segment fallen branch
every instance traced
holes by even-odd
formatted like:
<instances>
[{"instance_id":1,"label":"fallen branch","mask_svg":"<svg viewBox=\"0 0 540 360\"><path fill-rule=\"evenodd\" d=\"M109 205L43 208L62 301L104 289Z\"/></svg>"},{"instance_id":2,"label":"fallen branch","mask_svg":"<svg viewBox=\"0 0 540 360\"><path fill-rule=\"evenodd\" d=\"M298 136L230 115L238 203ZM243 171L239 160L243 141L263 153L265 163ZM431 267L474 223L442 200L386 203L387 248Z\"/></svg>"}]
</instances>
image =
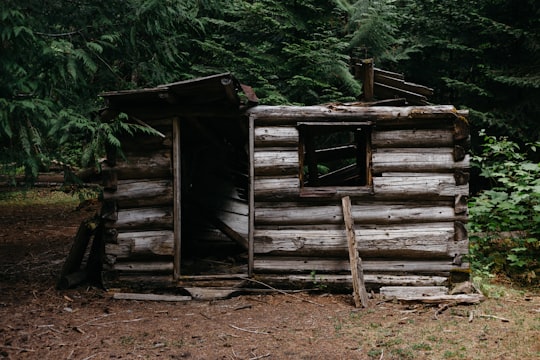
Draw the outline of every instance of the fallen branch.
<instances>
[{"instance_id":1,"label":"fallen branch","mask_svg":"<svg viewBox=\"0 0 540 360\"><path fill-rule=\"evenodd\" d=\"M254 282L261 285L265 286L270 289L277 292L294 298L298 300L303 301L322 307L324 307L324 305L310 300L299 297L282 290L273 287L261 281L249 278L241 278L243 279Z\"/></svg>"},{"instance_id":2,"label":"fallen branch","mask_svg":"<svg viewBox=\"0 0 540 360\"><path fill-rule=\"evenodd\" d=\"M261 359L267 357L271 356L270 355L270 353L266 353L268 354L253 357L248 360L254 360Z\"/></svg>"},{"instance_id":3,"label":"fallen branch","mask_svg":"<svg viewBox=\"0 0 540 360\"><path fill-rule=\"evenodd\" d=\"M231 324L229 324L229 326L237 330L244 331L249 333L260 334L269 334L268 332L264 332L255 330L252 330L241 328Z\"/></svg>"},{"instance_id":4,"label":"fallen branch","mask_svg":"<svg viewBox=\"0 0 540 360\"><path fill-rule=\"evenodd\" d=\"M510 322L510 320L505 318L493 315L481 314L476 315L479 317L486 318L488 318L500 320L503 322Z\"/></svg>"},{"instance_id":5,"label":"fallen branch","mask_svg":"<svg viewBox=\"0 0 540 360\"><path fill-rule=\"evenodd\" d=\"M90 324L88 325L97 326L107 326L107 325L123 323L136 322L146 320L145 318L135 318L137 319L124 320L114 321L103 323Z\"/></svg>"},{"instance_id":6,"label":"fallen branch","mask_svg":"<svg viewBox=\"0 0 540 360\"><path fill-rule=\"evenodd\" d=\"M26 348L15 347L13 346L0 345L0 349L1 348L9 350L15 350L25 352L35 352L35 350Z\"/></svg>"}]
</instances>

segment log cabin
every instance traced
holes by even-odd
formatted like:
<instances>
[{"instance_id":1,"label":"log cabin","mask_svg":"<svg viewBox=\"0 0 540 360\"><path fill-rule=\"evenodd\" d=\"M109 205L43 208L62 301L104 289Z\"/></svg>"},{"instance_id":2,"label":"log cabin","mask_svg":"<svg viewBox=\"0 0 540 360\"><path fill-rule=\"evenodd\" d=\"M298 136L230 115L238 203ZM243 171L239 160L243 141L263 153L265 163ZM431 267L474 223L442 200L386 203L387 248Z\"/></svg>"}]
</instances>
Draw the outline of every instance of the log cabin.
<instances>
[{"instance_id":1,"label":"log cabin","mask_svg":"<svg viewBox=\"0 0 540 360\"><path fill-rule=\"evenodd\" d=\"M383 287L404 286L420 289L428 287L447 287L456 279L468 276L468 239L466 230L469 156L467 152L469 129L466 112L458 111L452 106L370 106L364 103L309 106L261 106L251 89L227 73L145 89L109 92L102 94L107 107L101 113L103 121L110 121L122 113L132 122L151 129L151 133L121 134L121 151L109 149L103 165L103 204L101 212L102 280L106 287L176 287L189 290L198 287L255 287L259 282L287 288L309 287L351 288L351 271L342 199L348 198L356 243L366 287L376 291Z\"/></svg>"}]
</instances>

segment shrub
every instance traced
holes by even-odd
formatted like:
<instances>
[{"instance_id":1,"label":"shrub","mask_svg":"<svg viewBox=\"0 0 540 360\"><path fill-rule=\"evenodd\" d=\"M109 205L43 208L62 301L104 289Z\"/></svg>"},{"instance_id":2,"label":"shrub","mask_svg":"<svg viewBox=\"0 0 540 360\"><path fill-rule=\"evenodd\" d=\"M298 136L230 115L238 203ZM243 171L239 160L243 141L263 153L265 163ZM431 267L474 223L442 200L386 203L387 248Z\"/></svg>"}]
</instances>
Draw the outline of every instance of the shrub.
<instances>
[{"instance_id":1,"label":"shrub","mask_svg":"<svg viewBox=\"0 0 540 360\"><path fill-rule=\"evenodd\" d=\"M516 143L505 137L497 138L481 131L480 135L484 140L481 154L473 157L472 167L479 167L480 176L491 182L489 188L482 191L469 201L470 215L469 231L471 231L470 244L470 253L473 270L494 273L503 273L513 279L531 284L540 283L540 163L529 160L530 156L535 153L540 142L527 144L522 148Z\"/></svg>"}]
</instances>

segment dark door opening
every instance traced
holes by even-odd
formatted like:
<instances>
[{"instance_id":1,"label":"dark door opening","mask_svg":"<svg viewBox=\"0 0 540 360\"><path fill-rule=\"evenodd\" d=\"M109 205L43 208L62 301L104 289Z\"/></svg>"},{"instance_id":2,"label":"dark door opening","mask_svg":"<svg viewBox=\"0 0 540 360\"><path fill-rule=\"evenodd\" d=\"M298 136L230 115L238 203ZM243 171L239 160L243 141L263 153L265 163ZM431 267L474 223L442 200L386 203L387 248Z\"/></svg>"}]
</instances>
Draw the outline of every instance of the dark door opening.
<instances>
[{"instance_id":1,"label":"dark door opening","mask_svg":"<svg viewBox=\"0 0 540 360\"><path fill-rule=\"evenodd\" d=\"M248 178L248 158L244 144L245 138L240 130L234 127L234 122L230 119L202 118L189 118L180 120L181 146L181 195L182 209L180 274L185 276L210 275L247 274L248 204L247 198Z\"/></svg>"}]
</instances>

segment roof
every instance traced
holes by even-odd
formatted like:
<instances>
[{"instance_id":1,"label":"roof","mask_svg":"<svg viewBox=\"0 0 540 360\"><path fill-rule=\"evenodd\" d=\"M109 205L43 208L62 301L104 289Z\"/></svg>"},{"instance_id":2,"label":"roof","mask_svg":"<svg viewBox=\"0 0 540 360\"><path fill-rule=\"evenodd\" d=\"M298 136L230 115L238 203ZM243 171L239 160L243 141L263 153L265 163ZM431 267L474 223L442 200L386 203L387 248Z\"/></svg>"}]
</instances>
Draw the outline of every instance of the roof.
<instances>
[{"instance_id":1,"label":"roof","mask_svg":"<svg viewBox=\"0 0 540 360\"><path fill-rule=\"evenodd\" d=\"M169 109L185 108L194 111L199 111L215 107L237 110L241 103L237 92L242 90L247 94L249 102L257 102L256 97L250 88L240 84L236 78L230 73L225 73L205 77L166 84L151 88L105 92L99 95L105 99L108 110L119 111L130 113L139 113L151 109L159 109L165 112Z\"/></svg>"}]
</instances>

